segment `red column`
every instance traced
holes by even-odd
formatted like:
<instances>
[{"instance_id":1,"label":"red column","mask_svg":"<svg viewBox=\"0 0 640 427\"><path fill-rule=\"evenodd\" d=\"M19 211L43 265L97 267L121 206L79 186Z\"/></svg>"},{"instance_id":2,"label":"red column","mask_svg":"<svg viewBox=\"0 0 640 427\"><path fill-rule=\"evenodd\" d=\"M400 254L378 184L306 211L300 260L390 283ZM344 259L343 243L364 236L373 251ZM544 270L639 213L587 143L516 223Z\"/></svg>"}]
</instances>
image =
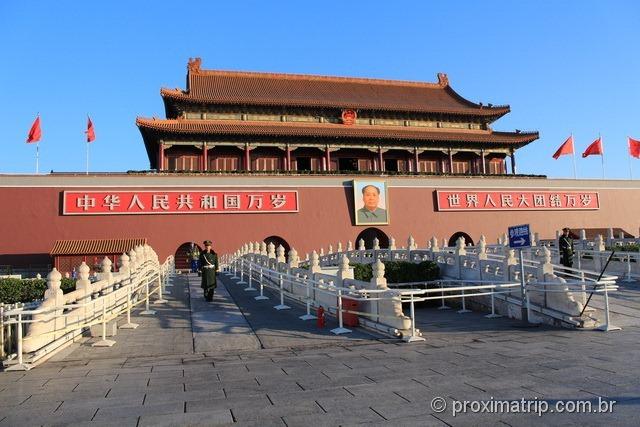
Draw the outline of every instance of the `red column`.
<instances>
[{"instance_id":1,"label":"red column","mask_svg":"<svg viewBox=\"0 0 640 427\"><path fill-rule=\"evenodd\" d=\"M379 165L379 169L380 171L384 171L385 170L384 165L383 155L381 147L379 147L378 151Z\"/></svg>"},{"instance_id":2,"label":"red column","mask_svg":"<svg viewBox=\"0 0 640 427\"><path fill-rule=\"evenodd\" d=\"M482 174L486 174L486 165L485 152L483 148L481 151L482 173Z\"/></svg>"},{"instance_id":3,"label":"red column","mask_svg":"<svg viewBox=\"0 0 640 427\"><path fill-rule=\"evenodd\" d=\"M449 173L453 173L453 156L452 151L449 147L448 153L449 161Z\"/></svg>"},{"instance_id":4,"label":"red column","mask_svg":"<svg viewBox=\"0 0 640 427\"><path fill-rule=\"evenodd\" d=\"M251 170L250 157L250 150L248 144L245 144L245 149L244 164L244 168L246 171L250 171Z\"/></svg>"},{"instance_id":5,"label":"red column","mask_svg":"<svg viewBox=\"0 0 640 427\"><path fill-rule=\"evenodd\" d=\"M418 149L416 148L414 148L414 172L419 172L419 158Z\"/></svg>"},{"instance_id":6,"label":"red column","mask_svg":"<svg viewBox=\"0 0 640 427\"><path fill-rule=\"evenodd\" d=\"M202 158L203 160L203 164L202 171L207 171L208 169L208 155L207 148L206 144L203 144L203 154Z\"/></svg>"},{"instance_id":7,"label":"red column","mask_svg":"<svg viewBox=\"0 0 640 427\"><path fill-rule=\"evenodd\" d=\"M331 157L328 145L326 148L325 159L326 157L326 171L330 171L331 169Z\"/></svg>"},{"instance_id":8,"label":"red column","mask_svg":"<svg viewBox=\"0 0 640 427\"><path fill-rule=\"evenodd\" d=\"M287 171L290 171L291 169L291 151L289 146L287 144L286 149L286 163L285 167Z\"/></svg>"},{"instance_id":9,"label":"red column","mask_svg":"<svg viewBox=\"0 0 640 427\"><path fill-rule=\"evenodd\" d=\"M158 165L157 169L160 171L164 170L164 145L161 141L159 144L158 164Z\"/></svg>"}]
</instances>

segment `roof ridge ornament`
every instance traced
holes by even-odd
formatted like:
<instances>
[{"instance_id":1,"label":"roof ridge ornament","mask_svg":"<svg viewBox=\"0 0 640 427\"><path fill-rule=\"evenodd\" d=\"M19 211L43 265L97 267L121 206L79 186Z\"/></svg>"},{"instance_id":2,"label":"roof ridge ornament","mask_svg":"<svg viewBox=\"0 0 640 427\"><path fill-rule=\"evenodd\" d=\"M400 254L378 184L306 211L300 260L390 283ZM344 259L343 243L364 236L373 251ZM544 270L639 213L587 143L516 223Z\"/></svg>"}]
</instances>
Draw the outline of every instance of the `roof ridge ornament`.
<instances>
[{"instance_id":1,"label":"roof ridge ornament","mask_svg":"<svg viewBox=\"0 0 640 427\"><path fill-rule=\"evenodd\" d=\"M449 81L448 77L446 73L439 73L437 74L438 80L438 84L443 87L449 86Z\"/></svg>"},{"instance_id":2,"label":"roof ridge ornament","mask_svg":"<svg viewBox=\"0 0 640 427\"><path fill-rule=\"evenodd\" d=\"M189 58L188 67L188 71L191 73L196 73L196 74L201 72L201 65L202 61L200 57L195 57L197 58Z\"/></svg>"}]
</instances>

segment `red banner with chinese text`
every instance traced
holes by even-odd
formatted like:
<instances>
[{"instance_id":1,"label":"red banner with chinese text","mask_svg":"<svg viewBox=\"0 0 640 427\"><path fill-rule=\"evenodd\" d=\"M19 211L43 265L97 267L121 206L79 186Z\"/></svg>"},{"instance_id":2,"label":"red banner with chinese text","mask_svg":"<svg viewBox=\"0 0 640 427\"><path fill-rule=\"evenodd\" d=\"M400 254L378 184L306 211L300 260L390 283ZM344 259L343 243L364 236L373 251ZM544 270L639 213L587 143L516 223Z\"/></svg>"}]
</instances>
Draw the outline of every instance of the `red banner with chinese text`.
<instances>
[{"instance_id":1,"label":"red banner with chinese text","mask_svg":"<svg viewBox=\"0 0 640 427\"><path fill-rule=\"evenodd\" d=\"M298 212L298 191L233 191L229 190L219 191L186 190L178 191L162 191L65 191L63 199L63 215L98 215L121 214L199 214L222 213L275 213Z\"/></svg>"},{"instance_id":2,"label":"red banner with chinese text","mask_svg":"<svg viewBox=\"0 0 640 427\"><path fill-rule=\"evenodd\" d=\"M490 210L592 210L599 209L599 197L597 192L567 191L476 191L470 190L448 191L437 191L437 211L467 211Z\"/></svg>"}]
</instances>

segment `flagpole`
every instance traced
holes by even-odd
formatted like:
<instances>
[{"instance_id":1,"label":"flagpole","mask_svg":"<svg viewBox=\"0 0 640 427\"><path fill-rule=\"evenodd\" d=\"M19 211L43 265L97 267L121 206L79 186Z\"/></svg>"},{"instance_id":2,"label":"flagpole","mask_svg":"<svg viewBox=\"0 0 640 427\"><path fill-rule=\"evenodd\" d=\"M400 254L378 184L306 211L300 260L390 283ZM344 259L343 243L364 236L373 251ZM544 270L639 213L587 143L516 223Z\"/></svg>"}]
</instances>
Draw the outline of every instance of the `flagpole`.
<instances>
[{"instance_id":1,"label":"flagpole","mask_svg":"<svg viewBox=\"0 0 640 427\"><path fill-rule=\"evenodd\" d=\"M86 142L86 173L88 176L89 172L89 142Z\"/></svg>"},{"instance_id":2,"label":"flagpole","mask_svg":"<svg viewBox=\"0 0 640 427\"><path fill-rule=\"evenodd\" d=\"M633 180L632 164L631 145L631 141L629 137L628 138L628 147L629 163L630 179Z\"/></svg>"},{"instance_id":3,"label":"flagpole","mask_svg":"<svg viewBox=\"0 0 640 427\"><path fill-rule=\"evenodd\" d=\"M601 156L602 168L602 178L604 181L605 177L605 173L604 154L604 145L600 134L599 132L600 147L601 145L602 152Z\"/></svg>"},{"instance_id":4,"label":"flagpole","mask_svg":"<svg viewBox=\"0 0 640 427\"><path fill-rule=\"evenodd\" d=\"M40 142L36 141L36 174L39 174L39 143Z\"/></svg>"},{"instance_id":5,"label":"flagpole","mask_svg":"<svg viewBox=\"0 0 640 427\"><path fill-rule=\"evenodd\" d=\"M574 179L577 179L576 163L575 158L575 145L573 137L573 133L571 134L572 148L572 156L574 175Z\"/></svg>"}]
</instances>

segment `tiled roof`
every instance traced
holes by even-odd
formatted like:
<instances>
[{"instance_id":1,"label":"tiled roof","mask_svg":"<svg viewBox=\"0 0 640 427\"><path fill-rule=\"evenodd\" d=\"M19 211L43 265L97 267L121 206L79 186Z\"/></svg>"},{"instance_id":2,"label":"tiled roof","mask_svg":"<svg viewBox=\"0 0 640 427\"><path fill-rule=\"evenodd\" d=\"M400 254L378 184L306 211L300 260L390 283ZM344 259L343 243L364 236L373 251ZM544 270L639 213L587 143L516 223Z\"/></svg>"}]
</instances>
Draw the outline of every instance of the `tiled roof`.
<instances>
[{"instance_id":1,"label":"tiled roof","mask_svg":"<svg viewBox=\"0 0 640 427\"><path fill-rule=\"evenodd\" d=\"M57 240L50 254L53 255L85 255L108 254L120 254L129 251L138 245L144 245L148 240L144 238L133 238L131 239L107 239L85 240Z\"/></svg>"},{"instance_id":2,"label":"tiled roof","mask_svg":"<svg viewBox=\"0 0 640 427\"><path fill-rule=\"evenodd\" d=\"M240 135L310 137L358 138L379 139L446 141L510 144L526 144L538 138L538 132L525 132L519 133L486 131L482 130L460 130L456 129L392 126L366 125L353 125L349 126L341 124L292 122L260 122L228 120L196 120L176 119L162 120L137 118L136 123L143 133L150 131L170 134L201 135Z\"/></svg>"},{"instance_id":3,"label":"tiled roof","mask_svg":"<svg viewBox=\"0 0 640 427\"><path fill-rule=\"evenodd\" d=\"M466 100L452 89L445 74L438 74L439 83L431 83L343 77L336 77L292 74L202 70L190 67L187 90L171 89L162 89L161 94L167 104L177 100L185 102L242 105L342 108L384 111L435 113L471 115L496 118L510 112L509 106L484 106Z\"/></svg>"}]
</instances>

